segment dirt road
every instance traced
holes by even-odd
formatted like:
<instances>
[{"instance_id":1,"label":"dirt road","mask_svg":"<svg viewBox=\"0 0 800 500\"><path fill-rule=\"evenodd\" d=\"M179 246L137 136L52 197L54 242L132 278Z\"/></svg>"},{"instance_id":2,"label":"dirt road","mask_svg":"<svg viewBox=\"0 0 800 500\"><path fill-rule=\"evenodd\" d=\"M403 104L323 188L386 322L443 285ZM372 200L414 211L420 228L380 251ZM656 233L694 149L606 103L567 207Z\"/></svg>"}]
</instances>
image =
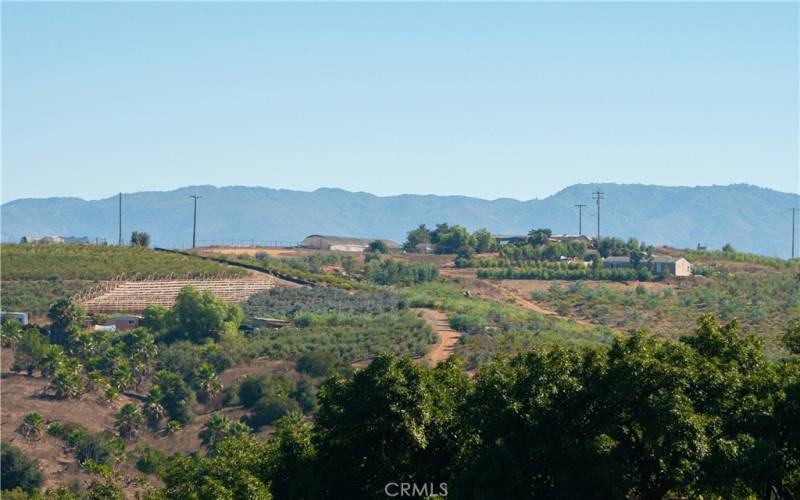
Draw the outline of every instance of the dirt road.
<instances>
[{"instance_id":1,"label":"dirt road","mask_svg":"<svg viewBox=\"0 0 800 500\"><path fill-rule=\"evenodd\" d=\"M422 358L421 362L426 365L431 367L435 366L440 362L450 357L453 353L461 337L461 333L451 329L448 318L445 313L436 310L428 309L420 309L421 316L431 327L437 335L437 342L429 352Z\"/></svg>"},{"instance_id":2,"label":"dirt road","mask_svg":"<svg viewBox=\"0 0 800 500\"><path fill-rule=\"evenodd\" d=\"M594 324L584 319L563 316L554 311L541 306L525 297L521 292L512 288L503 286L494 281L477 278L476 271L472 269L441 269L440 273L443 277L453 282L457 282L462 289L474 294L482 295L502 303L512 305L544 315L568 321L574 321L579 324L589 326L594 326Z\"/></svg>"}]
</instances>

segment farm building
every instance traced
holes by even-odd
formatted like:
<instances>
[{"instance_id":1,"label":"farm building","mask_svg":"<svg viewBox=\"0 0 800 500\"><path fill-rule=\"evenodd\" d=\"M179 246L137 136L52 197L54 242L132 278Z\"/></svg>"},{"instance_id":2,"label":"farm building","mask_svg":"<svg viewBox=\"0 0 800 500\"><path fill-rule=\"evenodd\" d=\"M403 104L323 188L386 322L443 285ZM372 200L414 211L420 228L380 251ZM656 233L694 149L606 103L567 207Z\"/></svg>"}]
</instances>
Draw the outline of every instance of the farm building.
<instances>
[{"instance_id":1,"label":"farm building","mask_svg":"<svg viewBox=\"0 0 800 500\"><path fill-rule=\"evenodd\" d=\"M661 275L670 274L674 276L692 276L692 265L684 258L676 258L665 256L653 256L649 258L642 259L641 264L647 266L653 274ZM603 267L611 269L630 268L634 267L629 256L614 256L603 259Z\"/></svg>"},{"instance_id":2,"label":"farm building","mask_svg":"<svg viewBox=\"0 0 800 500\"><path fill-rule=\"evenodd\" d=\"M346 237L318 235L310 235L301 242L299 246L305 248L336 251L355 252L364 252L375 239ZM388 249L393 250L401 248L396 242L389 240L380 240L385 243Z\"/></svg>"},{"instance_id":3,"label":"farm building","mask_svg":"<svg viewBox=\"0 0 800 500\"><path fill-rule=\"evenodd\" d=\"M419 243L415 245L413 252L417 253L426 254L435 253L436 251L437 245L432 243Z\"/></svg>"},{"instance_id":4,"label":"farm building","mask_svg":"<svg viewBox=\"0 0 800 500\"><path fill-rule=\"evenodd\" d=\"M142 318L141 316L135 315L118 315L111 318L106 322L106 326L114 326L116 331L124 331L133 329L138 327Z\"/></svg>"},{"instance_id":5,"label":"farm building","mask_svg":"<svg viewBox=\"0 0 800 500\"><path fill-rule=\"evenodd\" d=\"M18 322L22 326L26 326L29 322L28 313L24 312L0 312L0 321L4 320L5 318L9 318L13 320Z\"/></svg>"},{"instance_id":6,"label":"farm building","mask_svg":"<svg viewBox=\"0 0 800 500\"><path fill-rule=\"evenodd\" d=\"M502 245L522 243L526 242L528 238L528 235L492 235L492 237L498 244Z\"/></svg>"},{"instance_id":7,"label":"farm building","mask_svg":"<svg viewBox=\"0 0 800 500\"><path fill-rule=\"evenodd\" d=\"M78 237L68 236L64 237L60 236L23 236L20 241L20 243L27 244L89 244L90 242L89 237Z\"/></svg>"},{"instance_id":8,"label":"farm building","mask_svg":"<svg viewBox=\"0 0 800 500\"><path fill-rule=\"evenodd\" d=\"M593 242L593 239L585 235L571 235L563 234L561 235L551 235L548 239L549 241L554 243L558 242L559 243L582 242L590 246Z\"/></svg>"}]
</instances>

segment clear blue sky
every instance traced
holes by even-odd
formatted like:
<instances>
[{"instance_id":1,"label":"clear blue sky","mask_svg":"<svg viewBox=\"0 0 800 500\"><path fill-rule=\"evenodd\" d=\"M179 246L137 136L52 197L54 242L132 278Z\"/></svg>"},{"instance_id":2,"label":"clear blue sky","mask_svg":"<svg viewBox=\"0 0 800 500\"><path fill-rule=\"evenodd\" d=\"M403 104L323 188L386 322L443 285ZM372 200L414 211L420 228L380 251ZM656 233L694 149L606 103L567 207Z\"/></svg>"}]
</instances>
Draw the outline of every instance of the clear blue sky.
<instances>
[{"instance_id":1,"label":"clear blue sky","mask_svg":"<svg viewBox=\"0 0 800 500\"><path fill-rule=\"evenodd\" d=\"M527 199L546 196L574 182L606 181L674 185L749 183L789 192L798 191L798 66L798 3L393 3L84 3L2 3L2 200L60 195L99 198L121 191L164 190L192 184L253 185L308 190L326 186L381 194L428 193Z\"/></svg>"}]
</instances>

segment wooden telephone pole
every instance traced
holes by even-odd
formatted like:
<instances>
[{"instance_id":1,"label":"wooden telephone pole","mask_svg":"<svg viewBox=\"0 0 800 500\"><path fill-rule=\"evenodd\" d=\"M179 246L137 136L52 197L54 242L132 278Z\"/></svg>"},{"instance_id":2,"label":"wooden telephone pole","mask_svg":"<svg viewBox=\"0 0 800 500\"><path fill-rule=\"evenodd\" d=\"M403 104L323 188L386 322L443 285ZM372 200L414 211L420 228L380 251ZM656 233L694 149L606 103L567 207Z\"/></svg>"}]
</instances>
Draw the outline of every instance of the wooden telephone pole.
<instances>
[{"instance_id":1,"label":"wooden telephone pole","mask_svg":"<svg viewBox=\"0 0 800 500\"><path fill-rule=\"evenodd\" d=\"M586 207L588 205L584 204L575 204L577 205L573 205L579 209L579 235L582 235L582 208Z\"/></svg>"},{"instance_id":2,"label":"wooden telephone pole","mask_svg":"<svg viewBox=\"0 0 800 500\"><path fill-rule=\"evenodd\" d=\"M196 245L196 224L197 204L197 200L198 198L202 198L202 196L198 195L190 195L189 197L194 199L194 205L193 228L192 249L194 249Z\"/></svg>"},{"instance_id":3,"label":"wooden telephone pole","mask_svg":"<svg viewBox=\"0 0 800 500\"><path fill-rule=\"evenodd\" d=\"M604 193L599 191L591 193L593 194L593 198L596 202L597 208L597 245L600 241L600 222L601 218L600 216L601 204L601 200L604 199Z\"/></svg>"},{"instance_id":4,"label":"wooden telephone pole","mask_svg":"<svg viewBox=\"0 0 800 500\"><path fill-rule=\"evenodd\" d=\"M792 231L791 254L791 258L794 259L795 257L795 240L796 242L795 229L796 225L795 223L797 216L798 208L792 208L788 210L790 210L792 214Z\"/></svg>"}]
</instances>

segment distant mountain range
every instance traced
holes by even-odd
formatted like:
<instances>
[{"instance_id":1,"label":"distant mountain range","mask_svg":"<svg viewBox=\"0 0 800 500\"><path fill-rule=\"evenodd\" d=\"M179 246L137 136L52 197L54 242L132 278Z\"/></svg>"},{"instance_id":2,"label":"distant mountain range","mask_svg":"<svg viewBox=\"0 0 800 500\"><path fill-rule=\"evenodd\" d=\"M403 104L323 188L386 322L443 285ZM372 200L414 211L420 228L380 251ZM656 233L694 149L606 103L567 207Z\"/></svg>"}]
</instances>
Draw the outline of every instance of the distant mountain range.
<instances>
[{"instance_id":1,"label":"distant mountain range","mask_svg":"<svg viewBox=\"0 0 800 500\"><path fill-rule=\"evenodd\" d=\"M584 203L583 233L596 234L596 211L591 192L604 192L601 208L601 234L681 247L695 247L698 243L717 249L729 242L738 250L785 257L789 256L791 241L791 206L800 206L800 196L748 185L696 187L670 187L627 184L579 184L568 187L549 197L525 201L509 199L487 200L462 196L404 195L381 197L366 193L324 188L309 192L257 187L229 187L193 186L165 192L142 192L123 194L123 235L127 242L133 229L149 232L155 245L184 248L192 243L192 194L199 194L197 230L198 245L239 243L298 242L310 233L404 240L407 231L422 223L432 226L439 222L464 225L471 230L484 227L501 234L525 233L533 228L548 227L556 233L578 233L578 213L575 204ZM15 242L25 235L87 236L91 239L100 238L114 244L118 237L118 198L89 201L77 198L20 199L3 204L0 210L2 241Z\"/></svg>"}]
</instances>

